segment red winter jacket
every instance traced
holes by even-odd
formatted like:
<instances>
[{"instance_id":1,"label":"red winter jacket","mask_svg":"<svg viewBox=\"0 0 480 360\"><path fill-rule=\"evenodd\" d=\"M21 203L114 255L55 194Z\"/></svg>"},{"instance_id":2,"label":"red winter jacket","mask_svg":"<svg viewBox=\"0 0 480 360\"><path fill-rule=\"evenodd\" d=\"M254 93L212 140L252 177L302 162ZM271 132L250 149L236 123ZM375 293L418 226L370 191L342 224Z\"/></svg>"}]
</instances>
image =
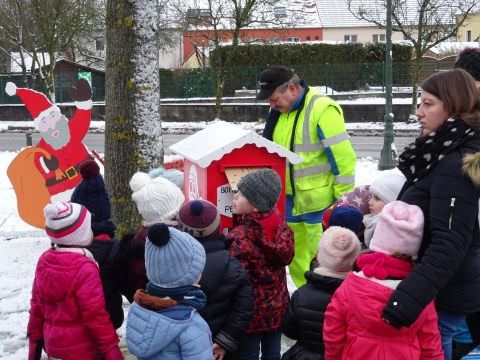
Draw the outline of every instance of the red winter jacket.
<instances>
[{"instance_id":1,"label":"red winter jacket","mask_svg":"<svg viewBox=\"0 0 480 360\"><path fill-rule=\"evenodd\" d=\"M231 243L229 247L230 254L239 259L243 266L248 272L254 295L254 315L246 329L247 334L280 329L288 306L289 297L286 282L286 272L285 267L291 262L294 255L294 240L292 231L275 211L267 213L256 213L240 216L234 216L234 229L227 234L227 240Z\"/></svg>"},{"instance_id":2,"label":"red winter jacket","mask_svg":"<svg viewBox=\"0 0 480 360\"><path fill-rule=\"evenodd\" d=\"M79 253L49 249L41 256L37 265L32 292L30 315L28 326L28 334L30 345L29 359L33 359L34 349L40 341L44 340L44 350L50 357L65 360L88 359L95 359L100 353L106 359L123 359L118 346L119 340L107 313L104 298L98 267L92 259Z\"/></svg>"},{"instance_id":3,"label":"red winter jacket","mask_svg":"<svg viewBox=\"0 0 480 360\"><path fill-rule=\"evenodd\" d=\"M411 326L397 329L384 322L381 317L383 309L394 289L352 273L350 273L342 284L336 291L326 310L323 331L323 335L325 346L325 360L362 360L366 359L373 360L413 360L417 359L428 360L444 360L437 320L437 315L433 303L429 304ZM390 280L382 280L385 284Z\"/></svg>"},{"instance_id":4,"label":"red winter jacket","mask_svg":"<svg viewBox=\"0 0 480 360\"><path fill-rule=\"evenodd\" d=\"M79 166L84 161L91 158L87 149L82 142L89 128L91 119L92 109L77 109L72 118L68 121L68 125L70 133L70 140L65 146L56 150L42 137L36 147L46 150L58 160L58 169L62 171L63 175L60 181L55 181L56 176L55 171L50 170L43 165L44 162L43 157L39 152L35 157L35 164L37 169L44 177L46 182L50 181L53 183L46 185L51 196L74 188L77 184L81 182L82 178L79 173Z\"/></svg>"}]
</instances>

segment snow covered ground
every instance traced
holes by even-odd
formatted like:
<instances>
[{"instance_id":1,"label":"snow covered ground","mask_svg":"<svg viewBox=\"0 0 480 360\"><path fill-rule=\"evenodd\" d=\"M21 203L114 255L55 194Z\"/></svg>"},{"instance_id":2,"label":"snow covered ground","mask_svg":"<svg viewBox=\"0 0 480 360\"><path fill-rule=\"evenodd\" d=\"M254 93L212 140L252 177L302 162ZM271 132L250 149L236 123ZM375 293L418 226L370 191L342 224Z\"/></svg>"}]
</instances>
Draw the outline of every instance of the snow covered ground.
<instances>
[{"instance_id":1,"label":"snow covered ground","mask_svg":"<svg viewBox=\"0 0 480 360\"><path fill-rule=\"evenodd\" d=\"M7 167L16 154L15 152L0 152L0 285L0 359L5 360L22 360L27 359L27 348L26 329L28 318L29 303L32 283L36 263L41 253L48 249L50 244L43 232L28 225L18 217L16 209L16 198L11 184L6 174ZM370 184L377 174L377 162L368 157L357 161L357 184ZM121 344L125 345L125 330L124 325L119 331L121 339ZM290 289L295 288L290 281L289 285ZM126 311L129 305L125 303Z\"/></svg>"}]
</instances>

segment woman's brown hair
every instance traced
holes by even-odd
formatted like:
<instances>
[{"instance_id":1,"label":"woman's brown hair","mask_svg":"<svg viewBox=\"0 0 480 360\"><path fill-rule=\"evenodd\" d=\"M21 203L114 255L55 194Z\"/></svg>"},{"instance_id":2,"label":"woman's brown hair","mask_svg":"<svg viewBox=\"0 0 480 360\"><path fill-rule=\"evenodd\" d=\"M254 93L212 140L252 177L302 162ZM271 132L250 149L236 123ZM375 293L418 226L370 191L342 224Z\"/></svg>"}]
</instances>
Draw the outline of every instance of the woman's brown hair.
<instances>
[{"instance_id":1,"label":"woman's brown hair","mask_svg":"<svg viewBox=\"0 0 480 360\"><path fill-rule=\"evenodd\" d=\"M437 97L444 103L445 111L452 117L456 118L460 117L464 120L466 124L475 129L480 129L480 95L476 87L473 77L464 70L457 68L452 70L440 72L434 74L425 79L421 86L423 90Z\"/></svg>"}]
</instances>

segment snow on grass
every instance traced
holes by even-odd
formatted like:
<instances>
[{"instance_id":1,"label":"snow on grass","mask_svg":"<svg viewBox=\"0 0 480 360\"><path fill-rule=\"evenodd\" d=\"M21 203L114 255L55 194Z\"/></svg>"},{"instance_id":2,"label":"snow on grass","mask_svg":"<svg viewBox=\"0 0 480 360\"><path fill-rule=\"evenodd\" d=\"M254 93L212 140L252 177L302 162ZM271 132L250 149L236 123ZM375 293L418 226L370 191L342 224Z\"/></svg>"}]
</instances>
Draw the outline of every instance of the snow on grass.
<instances>
[{"instance_id":1,"label":"snow on grass","mask_svg":"<svg viewBox=\"0 0 480 360\"><path fill-rule=\"evenodd\" d=\"M22 360L27 359L28 346L26 334L30 296L36 263L40 255L49 248L50 242L42 230L35 229L22 221L18 216L16 208L16 198L11 184L6 174L8 165L16 155L16 152L0 152L0 285L0 359L5 360ZM356 184L370 184L377 174L377 162L371 158L364 158L357 161L356 176ZM125 349L125 323L118 331L121 341L121 347ZM288 286L291 293L296 288L288 276ZM178 156L165 157L165 161L177 160ZM284 340L281 350L285 350L288 344ZM128 304L125 300L124 308L127 313Z\"/></svg>"}]
</instances>

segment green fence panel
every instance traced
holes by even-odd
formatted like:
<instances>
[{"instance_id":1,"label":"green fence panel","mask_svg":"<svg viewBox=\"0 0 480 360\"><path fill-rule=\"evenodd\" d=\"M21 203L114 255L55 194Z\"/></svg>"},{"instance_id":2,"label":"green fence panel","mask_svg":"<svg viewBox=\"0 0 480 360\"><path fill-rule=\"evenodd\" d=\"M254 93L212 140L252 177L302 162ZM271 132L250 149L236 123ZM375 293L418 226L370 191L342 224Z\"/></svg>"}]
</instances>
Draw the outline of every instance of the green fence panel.
<instances>
[{"instance_id":1,"label":"green fence panel","mask_svg":"<svg viewBox=\"0 0 480 360\"><path fill-rule=\"evenodd\" d=\"M292 66L297 73L312 86L325 87L327 94L330 89L334 91L350 91L363 90L373 87L385 88L385 71L383 62L376 63L368 63L296 64ZM160 69L160 95L162 99L169 98L215 97L217 72L210 68L199 68L197 69ZM223 96L230 97L235 95L235 91L244 89L258 91L258 81L260 73L268 66L264 65L257 65L255 66L231 66L226 70ZM56 102L60 103L71 101L67 91L77 79L75 72L57 72L55 76L55 90ZM393 63L393 87L410 87L413 71L413 62L400 63ZM25 82L22 76L18 74L0 74L0 104L16 104L21 103L17 96L11 97L6 95L4 90L6 82L11 81L20 86L25 86ZM97 102L105 101L105 80L104 75L93 73L92 82L93 100ZM421 74L422 79L441 68L434 62L425 62ZM34 88L39 91L44 92L44 84L37 79L34 83ZM32 84L32 79L28 78L28 83Z\"/></svg>"}]
</instances>

